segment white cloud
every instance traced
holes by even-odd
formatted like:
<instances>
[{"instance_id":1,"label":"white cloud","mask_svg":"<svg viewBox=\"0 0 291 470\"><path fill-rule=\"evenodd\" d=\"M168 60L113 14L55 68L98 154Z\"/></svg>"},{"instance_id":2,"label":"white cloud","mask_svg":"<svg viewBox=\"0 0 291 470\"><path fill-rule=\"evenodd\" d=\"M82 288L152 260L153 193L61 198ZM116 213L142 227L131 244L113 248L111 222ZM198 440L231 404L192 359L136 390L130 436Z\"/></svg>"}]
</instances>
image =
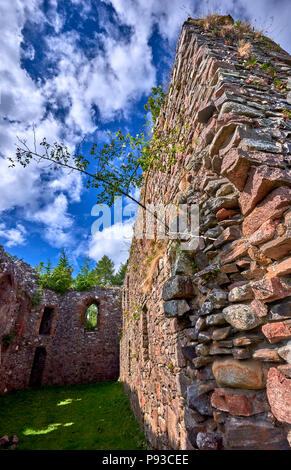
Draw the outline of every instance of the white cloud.
<instances>
[{"instance_id":1,"label":"white cloud","mask_svg":"<svg viewBox=\"0 0 291 470\"><path fill-rule=\"evenodd\" d=\"M92 259L96 261L102 258L103 254L109 256L114 262L117 267L122 263L125 263L127 259L133 233L134 218L132 218L122 224L118 223L106 228L102 231L93 233L95 234L90 237L88 251L86 254Z\"/></svg>"},{"instance_id":2,"label":"white cloud","mask_svg":"<svg viewBox=\"0 0 291 470\"><path fill-rule=\"evenodd\" d=\"M26 240L26 230L24 226L20 224L17 224L15 228L10 228L8 229L4 223L0 223L0 238L4 239L4 242L7 247L11 247L25 244Z\"/></svg>"},{"instance_id":3,"label":"white cloud","mask_svg":"<svg viewBox=\"0 0 291 470\"><path fill-rule=\"evenodd\" d=\"M45 227L43 233L44 238L52 245L57 248L68 247L73 243L74 237L72 232L73 220L72 216L68 212L68 200L66 196L61 193L49 204L48 204L43 208L35 213L27 214L27 218L40 224Z\"/></svg>"}]
</instances>

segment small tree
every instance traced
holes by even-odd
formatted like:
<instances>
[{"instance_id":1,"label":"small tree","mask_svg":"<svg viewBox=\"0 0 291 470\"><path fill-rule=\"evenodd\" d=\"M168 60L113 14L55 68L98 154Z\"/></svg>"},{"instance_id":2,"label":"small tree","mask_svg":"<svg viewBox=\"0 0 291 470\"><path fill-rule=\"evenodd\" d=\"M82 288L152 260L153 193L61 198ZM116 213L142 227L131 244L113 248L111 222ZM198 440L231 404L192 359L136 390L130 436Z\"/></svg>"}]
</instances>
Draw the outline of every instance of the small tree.
<instances>
[{"instance_id":1,"label":"small tree","mask_svg":"<svg viewBox=\"0 0 291 470\"><path fill-rule=\"evenodd\" d=\"M73 284L72 273L73 269L70 265L64 249L62 249L60 257L57 265L53 270L49 260L46 266L42 261L36 268L38 272L39 276L39 283L41 287L50 289L62 294L66 292Z\"/></svg>"},{"instance_id":2,"label":"small tree","mask_svg":"<svg viewBox=\"0 0 291 470\"><path fill-rule=\"evenodd\" d=\"M106 286L113 285L115 276L114 271L114 264L112 260L106 255L104 255L96 264L96 266L94 270L96 278L96 283L99 285Z\"/></svg>"},{"instance_id":3,"label":"small tree","mask_svg":"<svg viewBox=\"0 0 291 470\"><path fill-rule=\"evenodd\" d=\"M83 291L92 289L96 284L97 283L96 274L91 268L92 263L89 258L85 258L83 263L80 269L80 273L76 276L75 282L75 286L78 291Z\"/></svg>"},{"instance_id":4,"label":"small tree","mask_svg":"<svg viewBox=\"0 0 291 470\"><path fill-rule=\"evenodd\" d=\"M122 285L124 281L125 276L127 267L127 262L125 263L120 265L118 272L115 274L113 282L114 285Z\"/></svg>"}]
</instances>

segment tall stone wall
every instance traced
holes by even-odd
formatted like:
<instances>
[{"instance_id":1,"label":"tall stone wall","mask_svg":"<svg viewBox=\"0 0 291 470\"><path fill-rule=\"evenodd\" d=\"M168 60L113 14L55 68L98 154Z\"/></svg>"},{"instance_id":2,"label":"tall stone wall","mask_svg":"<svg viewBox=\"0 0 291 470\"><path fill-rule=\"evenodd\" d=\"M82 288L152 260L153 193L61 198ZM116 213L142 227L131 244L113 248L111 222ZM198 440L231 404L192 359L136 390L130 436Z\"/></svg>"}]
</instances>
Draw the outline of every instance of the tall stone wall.
<instances>
[{"instance_id":1,"label":"tall stone wall","mask_svg":"<svg viewBox=\"0 0 291 470\"><path fill-rule=\"evenodd\" d=\"M291 108L288 104L285 82L291 75L291 56L270 40L248 30L238 39L230 17L222 17L212 30L205 30L201 21L189 20L185 23L179 41L169 91L158 121L158 129L163 132L182 127L186 148L178 154L177 162L164 173L155 170L146 176L142 192L142 201L155 204L199 204L200 220L200 235L198 248L183 252L175 240L133 239L123 294L123 333L121 343L121 376L137 417L143 425L150 447L160 449L289 449L291 421L291 282L290 278L291 220L291 173L290 168L291 146ZM248 65L238 51L238 41L243 39L254 55Z\"/></svg>"},{"instance_id":2,"label":"tall stone wall","mask_svg":"<svg viewBox=\"0 0 291 470\"><path fill-rule=\"evenodd\" d=\"M79 292L72 290L62 296L45 289L39 304L37 297L38 287L34 270L25 263L19 261L15 262L0 248L0 333L1 349L0 372L0 393L28 387L31 383L32 371L34 367L34 383L40 385L55 385L116 380L119 375L119 341L121 329L121 305L119 288L105 288L97 287L88 292ZM96 329L89 331L85 328L84 317L87 309L92 303L98 306L98 323ZM48 329L41 328L45 310L50 309L52 315L48 320L50 324ZM35 357L37 351L45 355L43 362L37 365Z\"/></svg>"}]
</instances>

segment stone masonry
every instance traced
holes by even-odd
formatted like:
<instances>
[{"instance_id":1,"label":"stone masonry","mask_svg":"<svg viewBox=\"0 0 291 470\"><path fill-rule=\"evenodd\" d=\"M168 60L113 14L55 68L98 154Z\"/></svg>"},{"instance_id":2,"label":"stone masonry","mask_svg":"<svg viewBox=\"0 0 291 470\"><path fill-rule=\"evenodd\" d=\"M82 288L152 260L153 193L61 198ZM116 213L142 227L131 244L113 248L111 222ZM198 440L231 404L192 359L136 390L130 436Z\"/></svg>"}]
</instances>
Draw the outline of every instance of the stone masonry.
<instances>
[{"instance_id":1,"label":"stone masonry","mask_svg":"<svg viewBox=\"0 0 291 470\"><path fill-rule=\"evenodd\" d=\"M144 428L150 447L156 449L243 449L289 449L291 442L291 209L291 107L287 100L286 82L291 75L291 56L270 40L247 29L239 39L231 17L216 17L217 24L211 28L205 27L205 22L190 19L184 24L178 46L169 90L158 120L158 127L162 133L178 127L186 136L185 150L178 153L177 161L165 173L154 171L147 175L141 194L142 200L148 203L199 204L200 232L198 247L190 252L181 250L176 240L133 239L123 294L123 333L121 343L121 377L135 413ZM252 50L247 61L242 45Z\"/></svg>"},{"instance_id":2,"label":"stone masonry","mask_svg":"<svg viewBox=\"0 0 291 470\"><path fill-rule=\"evenodd\" d=\"M38 299L38 287L34 270L22 261L13 261L0 246L0 335L1 347L0 370L0 393L28 387L33 379L34 385L58 385L115 380L119 377L119 341L121 329L121 316L120 289L97 287L88 292L78 292L72 289L62 296L48 290L44 290L41 299ZM92 332L85 329L84 316L87 309L91 304L96 304L99 310L97 327ZM10 341L4 342L6 337L10 337Z\"/></svg>"}]
</instances>

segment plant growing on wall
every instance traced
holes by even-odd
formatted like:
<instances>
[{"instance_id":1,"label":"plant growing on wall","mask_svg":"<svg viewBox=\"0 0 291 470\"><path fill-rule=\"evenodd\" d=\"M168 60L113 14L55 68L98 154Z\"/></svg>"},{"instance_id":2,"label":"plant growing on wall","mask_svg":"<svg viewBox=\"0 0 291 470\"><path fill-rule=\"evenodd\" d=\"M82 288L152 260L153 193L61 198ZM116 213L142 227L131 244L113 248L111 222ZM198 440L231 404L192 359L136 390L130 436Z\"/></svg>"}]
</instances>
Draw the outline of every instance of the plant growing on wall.
<instances>
[{"instance_id":1,"label":"plant growing on wall","mask_svg":"<svg viewBox=\"0 0 291 470\"><path fill-rule=\"evenodd\" d=\"M11 331L11 332L2 336L2 340L1 340L4 347L8 347L12 344L15 337L16 337L16 333L13 331Z\"/></svg>"}]
</instances>

